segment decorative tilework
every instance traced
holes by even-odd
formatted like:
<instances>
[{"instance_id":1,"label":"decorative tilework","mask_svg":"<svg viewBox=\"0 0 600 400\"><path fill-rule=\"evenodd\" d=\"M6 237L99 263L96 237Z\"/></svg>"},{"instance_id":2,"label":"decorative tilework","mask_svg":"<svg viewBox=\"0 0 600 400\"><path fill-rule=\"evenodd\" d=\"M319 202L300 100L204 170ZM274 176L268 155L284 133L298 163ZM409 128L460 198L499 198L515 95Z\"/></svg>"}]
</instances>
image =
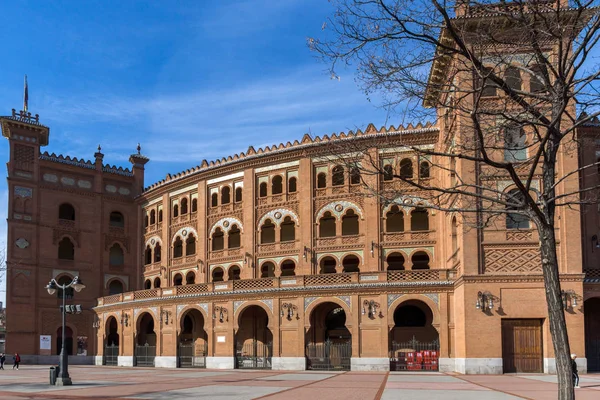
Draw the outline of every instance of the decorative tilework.
<instances>
[{"instance_id":1,"label":"decorative tilework","mask_svg":"<svg viewBox=\"0 0 600 400\"><path fill-rule=\"evenodd\" d=\"M336 201L328 204L321 208L317 214L316 219L317 221L322 217L325 212L329 212L337 218L341 218L346 212L348 208L352 209L359 215L361 219L364 219L363 213L360 207L356 204L352 202L346 201Z\"/></svg>"},{"instance_id":2,"label":"decorative tilework","mask_svg":"<svg viewBox=\"0 0 600 400\"><path fill-rule=\"evenodd\" d=\"M428 293L423 295L429 298L433 301L435 302L435 304L439 306L439 295L437 294L432 294Z\"/></svg>"},{"instance_id":3,"label":"decorative tilework","mask_svg":"<svg viewBox=\"0 0 600 400\"><path fill-rule=\"evenodd\" d=\"M350 296L337 296L335 297L341 300L345 303L346 303L349 308L351 309L351 300Z\"/></svg>"},{"instance_id":4,"label":"decorative tilework","mask_svg":"<svg viewBox=\"0 0 600 400\"><path fill-rule=\"evenodd\" d=\"M172 244L174 243L178 235L185 239L191 233L193 233L197 241L198 239L198 235L196 231L193 227L188 226L186 227L180 228L173 236L172 240Z\"/></svg>"},{"instance_id":5,"label":"decorative tilework","mask_svg":"<svg viewBox=\"0 0 600 400\"><path fill-rule=\"evenodd\" d=\"M405 295L403 294L388 294L388 308L391 307L392 303L398 299L399 298Z\"/></svg>"},{"instance_id":6,"label":"decorative tilework","mask_svg":"<svg viewBox=\"0 0 600 400\"><path fill-rule=\"evenodd\" d=\"M270 219L276 226L280 226L281 222L285 219L286 216L290 216L292 220L296 222L296 226L299 226L299 219L297 215L293 211L286 209L281 208L279 209L271 210L262 216L258 223L257 228L260 229L266 219Z\"/></svg>"},{"instance_id":7,"label":"decorative tilework","mask_svg":"<svg viewBox=\"0 0 600 400\"><path fill-rule=\"evenodd\" d=\"M217 228L221 228L221 230L225 233L227 233L235 223L237 225L239 229L243 232L243 226L241 222L236 218L232 217L227 217L221 219L214 224L211 229L209 236L213 236L212 235L216 229Z\"/></svg>"},{"instance_id":8,"label":"decorative tilework","mask_svg":"<svg viewBox=\"0 0 600 400\"><path fill-rule=\"evenodd\" d=\"M260 302L261 302L268 306L272 313L273 311L273 301L272 299L269 299L265 300L260 300Z\"/></svg>"},{"instance_id":9,"label":"decorative tilework","mask_svg":"<svg viewBox=\"0 0 600 400\"><path fill-rule=\"evenodd\" d=\"M200 303L198 304L197 305L197 306L204 310L207 315L208 315L208 303Z\"/></svg>"},{"instance_id":10,"label":"decorative tilework","mask_svg":"<svg viewBox=\"0 0 600 400\"><path fill-rule=\"evenodd\" d=\"M234 301L233 308L234 315L235 313L239 307L240 307L247 301Z\"/></svg>"},{"instance_id":11,"label":"decorative tilework","mask_svg":"<svg viewBox=\"0 0 600 400\"><path fill-rule=\"evenodd\" d=\"M25 198L31 198L32 196L32 189L23 187L15 186L14 190L14 194L17 196Z\"/></svg>"},{"instance_id":12,"label":"decorative tilework","mask_svg":"<svg viewBox=\"0 0 600 400\"><path fill-rule=\"evenodd\" d=\"M318 297L306 297L304 300L304 309L306 310L311 303L318 299Z\"/></svg>"}]
</instances>

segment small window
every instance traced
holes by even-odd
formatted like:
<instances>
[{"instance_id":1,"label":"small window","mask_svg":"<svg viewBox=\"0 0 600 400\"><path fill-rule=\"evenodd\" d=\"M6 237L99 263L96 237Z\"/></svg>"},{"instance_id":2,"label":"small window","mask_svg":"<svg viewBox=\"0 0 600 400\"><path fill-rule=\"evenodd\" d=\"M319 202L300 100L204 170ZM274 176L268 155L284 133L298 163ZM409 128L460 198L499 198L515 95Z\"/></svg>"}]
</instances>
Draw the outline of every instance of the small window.
<instances>
[{"instance_id":1,"label":"small window","mask_svg":"<svg viewBox=\"0 0 600 400\"><path fill-rule=\"evenodd\" d=\"M152 282L148 279L146 279L144 283L144 289L151 289L152 285Z\"/></svg>"},{"instance_id":2,"label":"small window","mask_svg":"<svg viewBox=\"0 0 600 400\"><path fill-rule=\"evenodd\" d=\"M451 222L451 226L452 246L452 252L455 253L458 249L458 229L456 217L453 217Z\"/></svg>"},{"instance_id":3,"label":"small window","mask_svg":"<svg viewBox=\"0 0 600 400\"><path fill-rule=\"evenodd\" d=\"M342 218L342 236L355 235L359 235L359 216L350 208Z\"/></svg>"},{"instance_id":4,"label":"small window","mask_svg":"<svg viewBox=\"0 0 600 400\"><path fill-rule=\"evenodd\" d=\"M326 174L324 173L319 173L317 176L317 188L325 188L326 186Z\"/></svg>"},{"instance_id":5,"label":"small window","mask_svg":"<svg viewBox=\"0 0 600 400\"><path fill-rule=\"evenodd\" d=\"M195 284L195 273L191 271L186 274L186 285L191 285Z\"/></svg>"},{"instance_id":6,"label":"small window","mask_svg":"<svg viewBox=\"0 0 600 400\"><path fill-rule=\"evenodd\" d=\"M398 206L394 205L386 215L386 232L390 233L397 232L404 232L404 214L400 210Z\"/></svg>"},{"instance_id":7,"label":"small window","mask_svg":"<svg viewBox=\"0 0 600 400\"><path fill-rule=\"evenodd\" d=\"M281 224L280 229L280 237L281 235L280 241L282 242L295 240L295 223L291 218L290 216L286 216Z\"/></svg>"},{"instance_id":8,"label":"small window","mask_svg":"<svg viewBox=\"0 0 600 400\"><path fill-rule=\"evenodd\" d=\"M235 202L241 202L242 200L242 187L237 187L235 190Z\"/></svg>"},{"instance_id":9,"label":"small window","mask_svg":"<svg viewBox=\"0 0 600 400\"><path fill-rule=\"evenodd\" d=\"M223 250L224 246L224 234L221 228L216 228L216 229L212 236L212 251L216 251Z\"/></svg>"},{"instance_id":10,"label":"small window","mask_svg":"<svg viewBox=\"0 0 600 400\"><path fill-rule=\"evenodd\" d=\"M188 210L188 200L187 198L183 198L181 201L181 214L187 214Z\"/></svg>"},{"instance_id":11,"label":"small window","mask_svg":"<svg viewBox=\"0 0 600 400\"><path fill-rule=\"evenodd\" d=\"M158 214L158 221L159 223L163 221L163 213L162 209L159 209Z\"/></svg>"},{"instance_id":12,"label":"small window","mask_svg":"<svg viewBox=\"0 0 600 400\"><path fill-rule=\"evenodd\" d=\"M110 249L109 252L109 265L114 266L122 266L124 263L124 254L123 250L119 245L115 243Z\"/></svg>"},{"instance_id":13,"label":"small window","mask_svg":"<svg viewBox=\"0 0 600 400\"><path fill-rule=\"evenodd\" d=\"M176 203L173 207L173 215L174 217L178 217L179 215L179 207Z\"/></svg>"},{"instance_id":14,"label":"small window","mask_svg":"<svg viewBox=\"0 0 600 400\"><path fill-rule=\"evenodd\" d=\"M261 244L265 244L274 243L275 241L275 226L270 219L267 219L261 227Z\"/></svg>"},{"instance_id":15,"label":"small window","mask_svg":"<svg viewBox=\"0 0 600 400\"><path fill-rule=\"evenodd\" d=\"M59 219L75 221L75 210L73 206L68 203L64 203L59 206Z\"/></svg>"},{"instance_id":16,"label":"small window","mask_svg":"<svg viewBox=\"0 0 600 400\"><path fill-rule=\"evenodd\" d=\"M389 165L385 165L383 169L383 180L385 181L389 181L393 180L393 169L392 165L388 164Z\"/></svg>"},{"instance_id":17,"label":"small window","mask_svg":"<svg viewBox=\"0 0 600 400\"><path fill-rule=\"evenodd\" d=\"M215 268L212 272L212 281L215 282L222 282L224 274L223 269L219 268Z\"/></svg>"},{"instance_id":18,"label":"small window","mask_svg":"<svg viewBox=\"0 0 600 400\"><path fill-rule=\"evenodd\" d=\"M271 262L265 262L261 267L261 278L275 277L275 267L273 263Z\"/></svg>"},{"instance_id":19,"label":"small window","mask_svg":"<svg viewBox=\"0 0 600 400\"><path fill-rule=\"evenodd\" d=\"M118 212L111 212L110 215L109 220L109 224L110 226L124 228L124 218L122 213Z\"/></svg>"},{"instance_id":20,"label":"small window","mask_svg":"<svg viewBox=\"0 0 600 400\"><path fill-rule=\"evenodd\" d=\"M283 190L282 179L282 177L278 175L272 178L272 193L273 195L277 194L281 194Z\"/></svg>"},{"instance_id":21,"label":"small window","mask_svg":"<svg viewBox=\"0 0 600 400\"><path fill-rule=\"evenodd\" d=\"M224 186L221 191L221 203L222 205L227 204L229 204L231 200L231 190L229 186Z\"/></svg>"},{"instance_id":22,"label":"small window","mask_svg":"<svg viewBox=\"0 0 600 400\"><path fill-rule=\"evenodd\" d=\"M57 282L60 286L67 285L74 279L68 276L63 276L57 280ZM66 288L65 291L64 295L66 299L72 299L74 296L74 289L75 288L71 287L70 288ZM57 297L61 299L62 299L63 295L63 293L62 289L58 289L57 292Z\"/></svg>"},{"instance_id":23,"label":"small window","mask_svg":"<svg viewBox=\"0 0 600 400\"><path fill-rule=\"evenodd\" d=\"M425 161L423 161L420 163L419 170L419 175L421 179L425 179L430 178L430 166L429 162Z\"/></svg>"},{"instance_id":24,"label":"small window","mask_svg":"<svg viewBox=\"0 0 600 400\"><path fill-rule=\"evenodd\" d=\"M539 65L534 65L531 69L532 75L530 75L530 91L533 93L542 93L546 91L546 86L544 83L545 80L543 71L543 67Z\"/></svg>"},{"instance_id":25,"label":"small window","mask_svg":"<svg viewBox=\"0 0 600 400\"><path fill-rule=\"evenodd\" d=\"M497 85L486 77L494 71L490 68L484 68L483 72L481 77L476 74L475 85L475 90L482 90L481 95L483 97L492 97L497 95ZM483 89L481 88L483 84Z\"/></svg>"},{"instance_id":26,"label":"small window","mask_svg":"<svg viewBox=\"0 0 600 400\"><path fill-rule=\"evenodd\" d=\"M183 283L183 279L182 275L178 273L174 276L173 283L174 286L181 286Z\"/></svg>"},{"instance_id":27,"label":"small window","mask_svg":"<svg viewBox=\"0 0 600 400\"><path fill-rule=\"evenodd\" d=\"M154 288L160 288L161 286L161 279L157 277L157 278L154 279Z\"/></svg>"},{"instance_id":28,"label":"small window","mask_svg":"<svg viewBox=\"0 0 600 400\"><path fill-rule=\"evenodd\" d=\"M124 292L123 285L121 281L115 279L110 282L109 287L109 295L111 295L120 294Z\"/></svg>"},{"instance_id":29,"label":"small window","mask_svg":"<svg viewBox=\"0 0 600 400\"><path fill-rule=\"evenodd\" d=\"M323 238L326 237L336 237L336 218L332 216L331 212L325 212L323 216L319 221L319 237Z\"/></svg>"},{"instance_id":30,"label":"small window","mask_svg":"<svg viewBox=\"0 0 600 400\"><path fill-rule=\"evenodd\" d=\"M146 213L144 219L144 226L147 227L149 226L149 218L148 213Z\"/></svg>"},{"instance_id":31,"label":"small window","mask_svg":"<svg viewBox=\"0 0 600 400\"><path fill-rule=\"evenodd\" d=\"M228 275L228 280L240 280L241 271L240 270L239 266L235 265L229 268Z\"/></svg>"},{"instance_id":32,"label":"small window","mask_svg":"<svg viewBox=\"0 0 600 400\"><path fill-rule=\"evenodd\" d=\"M514 162L523 161L527 159L526 136L524 129L520 126L509 126L504 128L504 141L505 139L504 157L505 161Z\"/></svg>"},{"instance_id":33,"label":"small window","mask_svg":"<svg viewBox=\"0 0 600 400\"><path fill-rule=\"evenodd\" d=\"M266 197L267 195L267 183L265 182L261 182L259 186L259 197Z\"/></svg>"},{"instance_id":34,"label":"small window","mask_svg":"<svg viewBox=\"0 0 600 400\"><path fill-rule=\"evenodd\" d=\"M350 172L350 183L353 185L360 184L361 180L361 175L360 171L358 167L353 167Z\"/></svg>"},{"instance_id":35,"label":"small window","mask_svg":"<svg viewBox=\"0 0 600 400\"><path fill-rule=\"evenodd\" d=\"M406 158L401 160L400 165L400 175L402 178L409 179L413 177L413 169L412 162L410 159Z\"/></svg>"},{"instance_id":36,"label":"small window","mask_svg":"<svg viewBox=\"0 0 600 400\"><path fill-rule=\"evenodd\" d=\"M506 215L506 229L528 229L530 226L529 222L529 218L525 215L517 212L508 212ZM517 210L520 209L519 204L523 204L525 200L523 195L518 189L514 189L509 191L506 197L507 202L514 204L506 207L507 211Z\"/></svg>"},{"instance_id":37,"label":"small window","mask_svg":"<svg viewBox=\"0 0 600 400\"><path fill-rule=\"evenodd\" d=\"M152 262L152 250L150 246L148 245L145 250L144 253L144 261L145 265L151 264Z\"/></svg>"},{"instance_id":38,"label":"small window","mask_svg":"<svg viewBox=\"0 0 600 400\"><path fill-rule=\"evenodd\" d=\"M68 237L64 237L59 243L58 252L58 258L64 260L74 260L74 245Z\"/></svg>"},{"instance_id":39,"label":"small window","mask_svg":"<svg viewBox=\"0 0 600 400\"><path fill-rule=\"evenodd\" d=\"M154 225L156 222L156 212L155 210L151 210L150 215L150 225Z\"/></svg>"},{"instance_id":40,"label":"small window","mask_svg":"<svg viewBox=\"0 0 600 400\"><path fill-rule=\"evenodd\" d=\"M212 193L211 198L211 207L217 207L218 205L218 194L216 193Z\"/></svg>"},{"instance_id":41,"label":"small window","mask_svg":"<svg viewBox=\"0 0 600 400\"><path fill-rule=\"evenodd\" d=\"M510 66L506 68L504 78L507 86L514 90L521 91L522 84L520 70L514 66Z\"/></svg>"},{"instance_id":42,"label":"small window","mask_svg":"<svg viewBox=\"0 0 600 400\"><path fill-rule=\"evenodd\" d=\"M344 185L344 171L342 166L338 165L339 166L334 167L332 171L332 186L340 186Z\"/></svg>"},{"instance_id":43,"label":"small window","mask_svg":"<svg viewBox=\"0 0 600 400\"><path fill-rule=\"evenodd\" d=\"M175 241L173 247L173 257L176 258L182 257L183 253L183 242L179 236L178 236Z\"/></svg>"},{"instance_id":44,"label":"small window","mask_svg":"<svg viewBox=\"0 0 600 400\"><path fill-rule=\"evenodd\" d=\"M428 214L427 210L421 208L417 208L411 212L411 231L425 231L429 230L428 218Z\"/></svg>"},{"instance_id":45,"label":"small window","mask_svg":"<svg viewBox=\"0 0 600 400\"><path fill-rule=\"evenodd\" d=\"M197 212L197 200L195 197L193 200L192 198L192 203L191 212L193 213Z\"/></svg>"},{"instance_id":46,"label":"small window","mask_svg":"<svg viewBox=\"0 0 600 400\"><path fill-rule=\"evenodd\" d=\"M288 191L289 193L293 193L297 191L297 180L295 177L291 177L288 182Z\"/></svg>"}]
</instances>

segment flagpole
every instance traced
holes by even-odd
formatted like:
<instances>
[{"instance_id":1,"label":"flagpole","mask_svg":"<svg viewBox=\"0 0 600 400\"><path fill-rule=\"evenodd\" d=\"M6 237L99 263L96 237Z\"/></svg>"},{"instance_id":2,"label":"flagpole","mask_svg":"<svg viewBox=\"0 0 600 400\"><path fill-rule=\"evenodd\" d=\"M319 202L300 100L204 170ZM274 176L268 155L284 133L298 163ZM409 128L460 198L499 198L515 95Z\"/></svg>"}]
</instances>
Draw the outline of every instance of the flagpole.
<instances>
[{"instance_id":1,"label":"flagpole","mask_svg":"<svg viewBox=\"0 0 600 400\"><path fill-rule=\"evenodd\" d=\"M23 108L24 112L28 112L28 90L27 75L25 75L24 80L24 103Z\"/></svg>"}]
</instances>

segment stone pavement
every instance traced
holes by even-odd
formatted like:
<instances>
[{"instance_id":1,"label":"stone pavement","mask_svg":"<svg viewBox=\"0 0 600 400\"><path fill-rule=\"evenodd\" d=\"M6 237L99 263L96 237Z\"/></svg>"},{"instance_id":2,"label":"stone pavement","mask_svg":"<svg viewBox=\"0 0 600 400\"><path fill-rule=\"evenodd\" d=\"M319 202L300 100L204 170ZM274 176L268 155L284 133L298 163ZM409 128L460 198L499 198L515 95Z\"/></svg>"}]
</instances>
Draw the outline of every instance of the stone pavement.
<instances>
[{"instance_id":1,"label":"stone pavement","mask_svg":"<svg viewBox=\"0 0 600 400\"><path fill-rule=\"evenodd\" d=\"M69 368L74 385L70 387L56 387L48 385L48 366L23 366L18 370L7 369L0 372L0 400L23 399L155 399L184 400L193 399L244 400L257 399L331 400L335 399L354 400L380 399L385 400L399 399L422 400L539 399L556 399L556 377L547 375L463 375L426 372L420 373L335 372L232 371L189 369L165 369L75 366ZM576 391L577 400L600 399L600 374L594 375L581 376L581 388Z\"/></svg>"}]
</instances>

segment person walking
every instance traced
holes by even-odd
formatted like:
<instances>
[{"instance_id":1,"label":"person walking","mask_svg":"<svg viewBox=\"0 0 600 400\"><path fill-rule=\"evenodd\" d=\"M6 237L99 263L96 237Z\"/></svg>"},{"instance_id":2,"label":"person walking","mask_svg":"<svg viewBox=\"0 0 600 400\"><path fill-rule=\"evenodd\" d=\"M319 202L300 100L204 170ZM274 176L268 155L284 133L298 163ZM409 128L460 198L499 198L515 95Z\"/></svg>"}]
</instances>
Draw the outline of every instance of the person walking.
<instances>
[{"instance_id":1,"label":"person walking","mask_svg":"<svg viewBox=\"0 0 600 400\"><path fill-rule=\"evenodd\" d=\"M576 388L580 388L579 383L579 378L576 361L577 355L575 354L571 354L572 363L573 377L574 387Z\"/></svg>"},{"instance_id":2,"label":"person walking","mask_svg":"<svg viewBox=\"0 0 600 400\"><path fill-rule=\"evenodd\" d=\"M15 355L13 357L14 364L13 367L14 370L16 366L17 371L19 368L19 364L21 360L20 355L18 353L15 353Z\"/></svg>"},{"instance_id":3,"label":"person walking","mask_svg":"<svg viewBox=\"0 0 600 400\"><path fill-rule=\"evenodd\" d=\"M1 353L0 356L0 369L4 370L4 364L6 360L6 357L4 353Z\"/></svg>"}]
</instances>

